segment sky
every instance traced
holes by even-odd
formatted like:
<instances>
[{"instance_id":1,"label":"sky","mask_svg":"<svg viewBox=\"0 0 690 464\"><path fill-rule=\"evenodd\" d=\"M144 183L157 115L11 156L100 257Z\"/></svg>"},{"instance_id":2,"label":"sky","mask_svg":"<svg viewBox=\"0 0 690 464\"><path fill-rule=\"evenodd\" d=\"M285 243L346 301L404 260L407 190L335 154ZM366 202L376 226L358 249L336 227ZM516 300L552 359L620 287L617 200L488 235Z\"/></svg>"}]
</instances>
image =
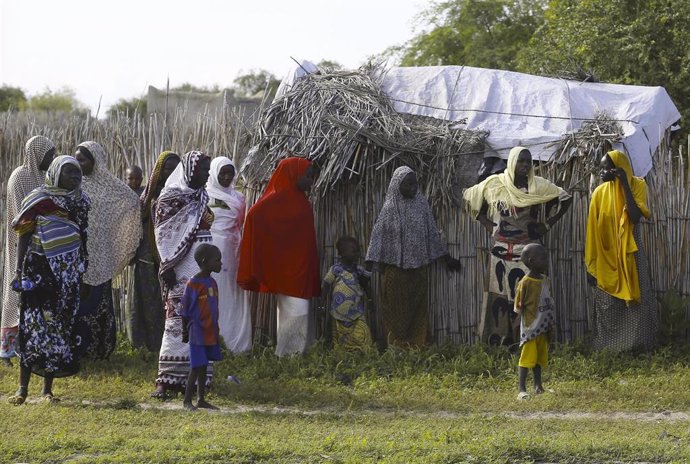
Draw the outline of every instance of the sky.
<instances>
[{"instance_id":1,"label":"sky","mask_svg":"<svg viewBox=\"0 0 690 464\"><path fill-rule=\"evenodd\" d=\"M417 0L225 0L187 0L0 0L0 84L20 87L29 95L44 91L48 87L54 91L66 86L74 90L78 99L95 113L101 100L100 114L119 99L144 95L149 85L164 88L169 77L171 87L187 82L200 86L229 86L238 75L256 69L266 69L282 79L294 63L290 57L318 62L322 59L334 60L349 68L359 67L370 56L381 52L390 46L402 44L413 37L419 13L429 6L429 1Z\"/></svg>"}]
</instances>

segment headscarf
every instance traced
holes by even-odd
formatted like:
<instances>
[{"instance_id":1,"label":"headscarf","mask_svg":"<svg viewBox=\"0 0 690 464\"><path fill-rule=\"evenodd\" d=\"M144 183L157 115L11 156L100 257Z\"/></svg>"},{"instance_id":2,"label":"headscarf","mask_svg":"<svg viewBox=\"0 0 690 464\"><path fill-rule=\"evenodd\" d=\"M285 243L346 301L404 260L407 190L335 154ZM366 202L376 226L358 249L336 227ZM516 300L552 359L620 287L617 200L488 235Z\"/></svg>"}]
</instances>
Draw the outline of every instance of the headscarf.
<instances>
[{"instance_id":1,"label":"headscarf","mask_svg":"<svg viewBox=\"0 0 690 464\"><path fill-rule=\"evenodd\" d=\"M624 188L619 178L599 185L592 194L588 216L585 249L585 261L588 272L596 278L599 288L613 296L628 302L640 300L639 278L634 254L638 249L633 233L634 229L627 212ZM633 177L630 163L626 155L618 150L607 152L616 168L622 168L625 172L635 201L645 219L651 217L647 202L647 188L644 179Z\"/></svg>"},{"instance_id":2,"label":"headscarf","mask_svg":"<svg viewBox=\"0 0 690 464\"><path fill-rule=\"evenodd\" d=\"M44 185L35 189L26 196L22 203L20 212L13 218L12 227L16 226L19 220L26 212L45 199L56 196L59 197L68 197L77 200L82 196L81 188L69 191L59 187L59 181L61 173L64 167L69 164L75 166L81 170L80 164L74 157L66 155L61 155L54 158L46 172Z\"/></svg>"},{"instance_id":3,"label":"headscarf","mask_svg":"<svg viewBox=\"0 0 690 464\"><path fill-rule=\"evenodd\" d=\"M522 208L545 203L556 198L564 200L570 197L568 193L546 179L535 175L533 166L529 171L527 193L514 185L515 177L515 170L519 155L524 150L528 149L517 145L510 152L506 170L502 173L490 176L480 183L465 190L463 195L467 207L474 216L478 215L485 201L489 206L489 213L492 214L499 209L513 211L517 208Z\"/></svg>"},{"instance_id":4,"label":"headscarf","mask_svg":"<svg viewBox=\"0 0 690 464\"><path fill-rule=\"evenodd\" d=\"M151 245L151 249L154 260L159 263L160 259L155 242L155 238L153 222L151 219L152 211L152 206L160 192L157 188L161 180L163 168L168 159L173 158L180 160L180 156L171 151L164 151L159 156L149 176L146 186L139 199L141 207L142 222L145 226L143 233L147 235Z\"/></svg>"},{"instance_id":5,"label":"headscarf","mask_svg":"<svg viewBox=\"0 0 690 464\"><path fill-rule=\"evenodd\" d=\"M223 156L214 158L211 162L210 175L206 187L206 191L211 199L217 199L222 201L234 212L240 212L244 215L245 207L245 201L244 196L233 188L236 177L231 185L226 188L220 185L218 178L221 169L226 166L230 166L235 167L231 160L226 157Z\"/></svg>"},{"instance_id":6,"label":"headscarf","mask_svg":"<svg viewBox=\"0 0 690 464\"><path fill-rule=\"evenodd\" d=\"M6 219L7 223L5 241L5 263L4 292L2 308L2 318L0 326L4 328L17 326L18 322L18 294L11 290L10 284L13 278L16 267L16 249L17 237L11 225L12 221L19 213L23 199L33 190L43 184L44 178L38 167L48 151L56 147L54 143L46 137L38 135L31 138L26 142L23 165L16 168L11 174L7 182L6 209Z\"/></svg>"},{"instance_id":7,"label":"headscarf","mask_svg":"<svg viewBox=\"0 0 690 464\"><path fill-rule=\"evenodd\" d=\"M427 200L419 190L413 198L405 198L400 191L400 185L405 177L414 171L406 166L401 166L395 170L390 181L383 206L373 228L367 253L366 260L395 266L404 269L415 269L426 265L438 258L447 254L447 247L440 234Z\"/></svg>"},{"instance_id":8,"label":"headscarf","mask_svg":"<svg viewBox=\"0 0 690 464\"><path fill-rule=\"evenodd\" d=\"M108 170L105 152L101 145L93 141L87 141L78 145L87 149L93 156L94 168L91 174L83 176L82 189L91 199L92 207L89 216L89 232L88 249L90 261L88 270L84 277L84 282L94 287L110 280L121 272L134 256L141 238L140 208L137 195L123 182L117 178Z\"/></svg>"},{"instance_id":9,"label":"headscarf","mask_svg":"<svg viewBox=\"0 0 690 464\"><path fill-rule=\"evenodd\" d=\"M193 189L189 185L201 160L210 158L205 153L198 151L190 151L183 156L180 163L169 177L157 201L154 222L155 241L161 260L159 272L161 274L169 269L174 268L188 253L197 234L201 220L208 204L208 196L204 188Z\"/></svg>"},{"instance_id":10,"label":"headscarf","mask_svg":"<svg viewBox=\"0 0 690 464\"><path fill-rule=\"evenodd\" d=\"M307 159L292 157L281 160L271 178L262 196L249 210L245 223L243 238L240 247L240 255L237 282L244 289L253 291L280 294L306 299L320 295L320 273L313 211L305 193L298 189L297 182L307 171L312 163Z\"/></svg>"}]
</instances>

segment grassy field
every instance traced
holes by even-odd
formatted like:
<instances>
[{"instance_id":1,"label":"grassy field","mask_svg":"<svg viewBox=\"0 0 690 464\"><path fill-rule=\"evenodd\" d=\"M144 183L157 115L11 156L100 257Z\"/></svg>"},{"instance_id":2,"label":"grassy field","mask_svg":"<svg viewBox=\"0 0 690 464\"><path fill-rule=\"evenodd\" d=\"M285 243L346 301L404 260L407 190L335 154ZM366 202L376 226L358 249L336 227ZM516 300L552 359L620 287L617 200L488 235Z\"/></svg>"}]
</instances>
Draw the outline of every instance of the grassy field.
<instances>
[{"instance_id":1,"label":"grassy field","mask_svg":"<svg viewBox=\"0 0 690 464\"><path fill-rule=\"evenodd\" d=\"M545 385L556 391L521 402L516 401L515 358L505 350L473 346L440 346L421 351L390 350L382 354L356 354L328 351L317 345L307 356L278 360L268 349L249 356L229 357L216 365L216 375L209 399L222 408L217 412L181 410L181 399L161 403L149 398L156 369L156 355L133 350L123 343L109 361L87 364L78 376L56 380L55 393L63 398L57 406L39 401L40 381L32 379L30 403L19 407L8 405L6 399L16 388L18 368L0 367L0 462L328 462L339 463L380 462L486 462L495 463L568 462L690 462L690 375L687 349L663 349L648 355L615 355L590 352L573 347L557 347L545 372ZM240 379L241 385L225 380L230 373Z\"/></svg>"}]
</instances>

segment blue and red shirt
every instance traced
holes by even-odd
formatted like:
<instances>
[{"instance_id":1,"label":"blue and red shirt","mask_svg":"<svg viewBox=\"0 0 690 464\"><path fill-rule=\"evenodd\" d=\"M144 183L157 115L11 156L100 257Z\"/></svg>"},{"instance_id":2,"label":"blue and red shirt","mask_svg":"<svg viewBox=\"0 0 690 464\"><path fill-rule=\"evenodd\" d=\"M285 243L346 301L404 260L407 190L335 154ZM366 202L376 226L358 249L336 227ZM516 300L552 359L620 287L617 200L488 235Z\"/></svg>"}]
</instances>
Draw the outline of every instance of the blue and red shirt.
<instances>
[{"instance_id":1,"label":"blue and red shirt","mask_svg":"<svg viewBox=\"0 0 690 464\"><path fill-rule=\"evenodd\" d=\"M218 295L218 289L216 281L211 277L203 278L193 277L187 282L182 299L182 305L181 316L187 320L189 332L189 343L195 345L215 345L219 343L219 327L218 320L219 316Z\"/></svg>"}]
</instances>

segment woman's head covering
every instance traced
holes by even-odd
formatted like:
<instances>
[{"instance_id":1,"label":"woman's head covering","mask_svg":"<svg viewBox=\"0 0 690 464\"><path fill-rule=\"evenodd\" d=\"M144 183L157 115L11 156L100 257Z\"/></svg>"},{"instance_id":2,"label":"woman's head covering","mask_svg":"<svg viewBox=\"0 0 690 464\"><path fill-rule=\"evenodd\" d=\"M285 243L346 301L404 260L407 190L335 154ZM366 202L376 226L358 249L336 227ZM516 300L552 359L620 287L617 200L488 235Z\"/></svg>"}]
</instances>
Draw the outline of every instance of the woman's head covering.
<instances>
[{"instance_id":1,"label":"woman's head covering","mask_svg":"<svg viewBox=\"0 0 690 464\"><path fill-rule=\"evenodd\" d=\"M92 206L89 216L89 239L87 243L90 261L88 270L84 277L84 283L96 286L108 281L121 272L134 256L141 238L140 208L137 195L123 182L113 175L108 169L105 151L101 145L93 141L87 141L78 145L87 149L93 157L94 167L92 173L83 177L82 189L91 199Z\"/></svg>"},{"instance_id":2,"label":"woman's head covering","mask_svg":"<svg viewBox=\"0 0 690 464\"><path fill-rule=\"evenodd\" d=\"M404 269L415 269L426 265L438 258L447 254L447 247L440 234L427 200L418 189L414 198L405 198L400 191L400 185L406 176L414 171L406 165L395 169L388 188L384 204L374 225L367 253L366 260L395 266Z\"/></svg>"},{"instance_id":3,"label":"woman's head covering","mask_svg":"<svg viewBox=\"0 0 690 464\"><path fill-rule=\"evenodd\" d=\"M570 198L570 194L544 178L535 175L533 166L529 171L527 193L514 186L515 170L520 152L528 148L517 146L510 151L506 170L502 173L490 176L480 183L465 190L463 195L468 209L474 216L478 215L485 201L489 206L489 213L493 214L498 209L511 211L517 208L522 208L545 203L556 198L563 200Z\"/></svg>"},{"instance_id":4,"label":"woman's head covering","mask_svg":"<svg viewBox=\"0 0 690 464\"><path fill-rule=\"evenodd\" d=\"M195 189L189 185L201 161L210 157L201 151L190 151L183 156L180 162L168 179L156 203L154 222L155 243L161 259L160 268L160 274L175 267L187 254L197 234L202 217L207 208L208 202L208 195L203 187Z\"/></svg>"},{"instance_id":5,"label":"woman's head covering","mask_svg":"<svg viewBox=\"0 0 690 464\"><path fill-rule=\"evenodd\" d=\"M81 167L78 161L74 157L66 155L61 155L54 158L49 167L46 173L45 180L45 188L55 195L67 195L71 194L76 195L80 193L81 188L74 190L76 191L67 191L59 187L59 181L63 168L68 165L72 165L76 167L81 171Z\"/></svg>"},{"instance_id":6,"label":"woman's head covering","mask_svg":"<svg viewBox=\"0 0 690 464\"><path fill-rule=\"evenodd\" d=\"M168 159L173 158L180 160L180 156L171 151L164 151L159 156L149 176L149 178L144 190L140 197L140 201L142 212L142 220L147 220L150 214L151 206L152 202L157 198L154 197L160 193L158 186L161 180L163 168Z\"/></svg>"},{"instance_id":7,"label":"woman's head covering","mask_svg":"<svg viewBox=\"0 0 690 464\"><path fill-rule=\"evenodd\" d=\"M304 176L311 165L310 161L304 158L290 157L280 161L260 199L250 209L246 217L244 232L240 248L240 258L237 279L239 285L247 290L280 294L307 299L320 294L320 274L313 211L305 193L297 188L297 181Z\"/></svg>"},{"instance_id":8,"label":"woman's head covering","mask_svg":"<svg viewBox=\"0 0 690 464\"><path fill-rule=\"evenodd\" d=\"M616 178L598 186L592 194L588 216L585 249L585 260L587 271L597 279L597 285L603 290L611 295L627 302L640 300L640 291L635 254L638 250L634 237L634 225L631 221L626 210L625 191L620 179ZM635 202L645 218L650 218L650 213L647 203L647 188L644 179L632 176L632 168L626 155L617 150L606 153L616 166L625 171Z\"/></svg>"},{"instance_id":9,"label":"woman's head covering","mask_svg":"<svg viewBox=\"0 0 690 464\"><path fill-rule=\"evenodd\" d=\"M232 166L234 170L236 168L230 159L223 156L214 158L211 162L210 175L206 186L206 190L210 198L220 200L226 203L230 208L235 209L244 208L244 196L238 192L233 188L236 177L233 180L232 184L226 188L220 185L218 178L221 169L226 166Z\"/></svg>"}]
</instances>

